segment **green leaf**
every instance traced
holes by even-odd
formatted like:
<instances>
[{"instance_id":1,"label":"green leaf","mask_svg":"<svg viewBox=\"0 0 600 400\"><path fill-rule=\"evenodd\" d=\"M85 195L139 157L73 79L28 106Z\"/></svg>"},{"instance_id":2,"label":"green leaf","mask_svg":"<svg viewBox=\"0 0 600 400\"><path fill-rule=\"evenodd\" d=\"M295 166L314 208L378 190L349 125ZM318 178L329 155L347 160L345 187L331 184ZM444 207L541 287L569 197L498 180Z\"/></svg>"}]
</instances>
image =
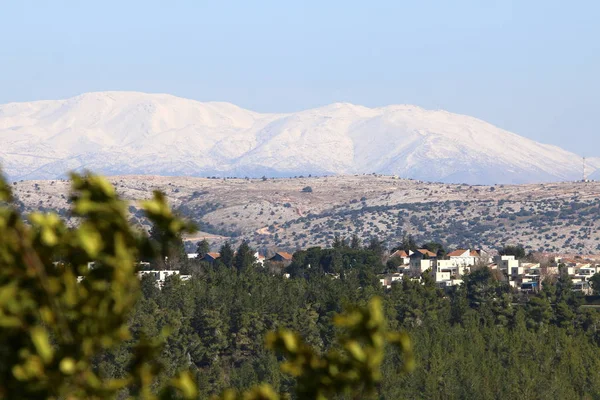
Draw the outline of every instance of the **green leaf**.
<instances>
[{"instance_id":1,"label":"green leaf","mask_svg":"<svg viewBox=\"0 0 600 400\"><path fill-rule=\"evenodd\" d=\"M39 355L46 365L52 361L54 352L49 340L49 338L46 329L40 326L36 326L30 329L30 335L33 343Z\"/></svg>"}]
</instances>

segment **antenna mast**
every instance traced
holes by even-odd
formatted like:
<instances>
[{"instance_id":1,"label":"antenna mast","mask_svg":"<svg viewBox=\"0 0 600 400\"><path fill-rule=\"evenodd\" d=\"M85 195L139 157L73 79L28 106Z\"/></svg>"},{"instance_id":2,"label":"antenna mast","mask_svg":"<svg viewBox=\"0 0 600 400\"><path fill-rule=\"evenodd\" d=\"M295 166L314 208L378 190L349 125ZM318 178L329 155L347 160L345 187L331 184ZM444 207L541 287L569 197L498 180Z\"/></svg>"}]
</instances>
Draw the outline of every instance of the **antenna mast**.
<instances>
[{"instance_id":1,"label":"antenna mast","mask_svg":"<svg viewBox=\"0 0 600 400\"><path fill-rule=\"evenodd\" d=\"M587 182L588 180L586 168L586 158L584 155L583 160L583 182Z\"/></svg>"}]
</instances>

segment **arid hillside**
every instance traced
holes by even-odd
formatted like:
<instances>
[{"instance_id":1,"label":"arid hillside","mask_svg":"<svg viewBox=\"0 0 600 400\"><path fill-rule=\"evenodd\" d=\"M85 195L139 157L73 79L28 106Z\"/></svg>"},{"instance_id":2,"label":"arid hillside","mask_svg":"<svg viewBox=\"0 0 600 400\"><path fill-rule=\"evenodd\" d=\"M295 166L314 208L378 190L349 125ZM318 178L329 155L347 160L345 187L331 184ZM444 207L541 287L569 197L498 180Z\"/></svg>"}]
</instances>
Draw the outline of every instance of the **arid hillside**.
<instances>
[{"instance_id":1,"label":"arid hillside","mask_svg":"<svg viewBox=\"0 0 600 400\"><path fill-rule=\"evenodd\" d=\"M522 244L529 250L563 253L591 254L600 251L600 182L579 183L575 182L547 184L477 186L430 183L376 175L309 177L278 179L216 179L177 177L137 176L112 177L111 181L130 203L131 220L140 225L146 224L136 206L138 200L148 198L154 189L167 193L173 207L200 224L202 231L190 240L208 237L215 246L228 238L235 242L246 239L259 248L277 248L291 250L300 247L328 245L336 233L348 237L355 233L365 240L375 236L391 247L400 241L404 234L413 234L418 241L438 240L449 247L481 247L490 251L506 244ZM22 181L13 183L15 193L22 207L28 210L56 210L67 218L69 181Z\"/></svg>"}]
</instances>

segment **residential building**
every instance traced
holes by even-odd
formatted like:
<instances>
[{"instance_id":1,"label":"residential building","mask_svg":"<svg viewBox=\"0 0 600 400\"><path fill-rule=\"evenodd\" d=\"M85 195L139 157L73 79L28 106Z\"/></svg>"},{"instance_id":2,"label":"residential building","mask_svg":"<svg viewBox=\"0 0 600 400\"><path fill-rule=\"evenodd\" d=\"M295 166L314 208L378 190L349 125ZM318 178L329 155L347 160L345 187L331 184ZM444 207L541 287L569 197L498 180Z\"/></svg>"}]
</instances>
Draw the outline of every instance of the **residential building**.
<instances>
[{"instance_id":1,"label":"residential building","mask_svg":"<svg viewBox=\"0 0 600 400\"><path fill-rule=\"evenodd\" d=\"M390 259L393 258L397 258L401 260L401 265L406 265L410 264L410 256L413 252L411 251L407 252L403 250L397 250L390 255Z\"/></svg>"},{"instance_id":2,"label":"residential building","mask_svg":"<svg viewBox=\"0 0 600 400\"><path fill-rule=\"evenodd\" d=\"M523 292L526 292L531 293L536 292L540 290L540 283L536 281L528 281L530 282L526 282L519 284L521 285L517 287Z\"/></svg>"},{"instance_id":3,"label":"residential building","mask_svg":"<svg viewBox=\"0 0 600 400\"><path fill-rule=\"evenodd\" d=\"M208 262L209 263L213 263L218 259L220 258L220 253L216 252L209 252L203 257L202 261Z\"/></svg>"},{"instance_id":4,"label":"residential building","mask_svg":"<svg viewBox=\"0 0 600 400\"><path fill-rule=\"evenodd\" d=\"M260 254L257 250L254 255L256 261L256 265L257 264L264 267L264 263L266 260L265 256L261 255Z\"/></svg>"},{"instance_id":5,"label":"residential building","mask_svg":"<svg viewBox=\"0 0 600 400\"><path fill-rule=\"evenodd\" d=\"M293 257L292 255L286 252L276 252L274 256L269 259L269 261L280 262L284 262L284 263L292 261Z\"/></svg>"},{"instance_id":6,"label":"residential building","mask_svg":"<svg viewBox=\"0 0 600 400\"><path fill-rule=\"evenodd\" d=\"M445 270L451 273L452 276L458 277L470 272L472 265L466 265L461 262L457 262L456 260L449 259L451 260L436 260L436 270L438 271Z\"/></svg>"},{"instance_id":7,"label":"residential building","mask_svg":"<svg viewBox=\"0 0 600 400\"><path fill-rule=\"evenodd\" d=\"M459 249L448 254L447 257L454 262L457 266L461 266L465 267L477 265L485 265L491 263L491 258L485 251L481 250Z\"/></svg>"},{"instance_id":8,"label":"residential building","mask_svg":"<svg viewBox=\"0 0 600 400\"><path fill-rule=\"evenodd\" d=\"M412 277L417 277L426 271L429 270L433 271L435 267L437 259L437 255L434 253L426 249L419 249L410 255L410 273Z\"/></svg>"},{"instance_id":9,"label":"residential building","mask_svg":"<svg viewBox=\"0 0 600 400\"><path fill-rule=\"evenodd\" d=\"M583 293L581 294L587 295L591 295L593 294L593 290L589 282L584 280L580 281L578 281L573 283L573 291Z\"/></svg>"},{"instance_id":10,"label":"residential building","mask_svg":"<svg viewBox=\"0 0 600 400\"><path fill-rule=\"evenodd\" d=\"M579 268L579 271L573 276L573 280L582 281L589 281L593 275L599 272L600 268L597 266L591 266L587 267L583 267Z\"/></svg>"},{"instance_id":11,"label":"residential building","mask_svg":"<svg viewBox=\"0 0 600 400\"><path fill-rule=\"evenodd\" d=\"M534 281L539 283L541 279L541 271L539 263L521 263L521 268L523 272L523 276L520 282L530 282Z\"/></svg>"},{"instance_id":12,"label":"residential building","mask_svg":"<svg viewBox=\"0 0 600 400\"><path fill-rule=\"evenodd\" d=\"M391 285L395 282L400 281L402 280L404 275L401 273L392 273L394 274L389 274L381 276L380 277L380 283L386 288L391 288Z\"/></svg>"},{"instance_id":13,"label":"residential building","mask_svg":"<svg viewBox=\"0 0 600 400\"><path fill-rule=\"evenodd\" d=\"M515 256L509 255L500 255L496 256L494 260L500 270L504 273L507 279L510 286L516 288L520 288L522 283L522 279L524 274L524 268L520 265L520 261L515 258Z\"/></svg>"}]
</instances>

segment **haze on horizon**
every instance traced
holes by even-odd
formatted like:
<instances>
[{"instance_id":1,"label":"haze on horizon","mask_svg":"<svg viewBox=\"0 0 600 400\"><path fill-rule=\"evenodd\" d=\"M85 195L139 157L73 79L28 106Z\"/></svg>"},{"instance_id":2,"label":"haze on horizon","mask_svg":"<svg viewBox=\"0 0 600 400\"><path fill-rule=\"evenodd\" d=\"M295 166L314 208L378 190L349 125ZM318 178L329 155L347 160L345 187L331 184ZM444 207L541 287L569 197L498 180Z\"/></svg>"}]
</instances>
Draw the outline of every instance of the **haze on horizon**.
<instances>
[{"instance_id":1,"label":"haze on horizon","mask_svg":"<svg viewBox=\"0 0 600 400\"><path fill-rule=\"evenodd\" d=\"M170 94L203 101L225 101L260 112L290 112L337 102L348 102L373 107L395 104L413 104L430 109L443 109L480 118L508 130L540 142L554 144L578 154L600 157L600 135L594 112L600 107L600 79L597 73L600 66L600 27L597 23L600 4L592 1L562 2L558 1L422 2L403 4L389 0L368 2L345 1L285 3L270 1L252 2L211 2L177 1L171 3L111 0L99 3L67 1L57 2L13 2L4 5L0 18L0 66L0 103L65 98L90 91L125 90Z\"/></svg>"}]
</instances>

